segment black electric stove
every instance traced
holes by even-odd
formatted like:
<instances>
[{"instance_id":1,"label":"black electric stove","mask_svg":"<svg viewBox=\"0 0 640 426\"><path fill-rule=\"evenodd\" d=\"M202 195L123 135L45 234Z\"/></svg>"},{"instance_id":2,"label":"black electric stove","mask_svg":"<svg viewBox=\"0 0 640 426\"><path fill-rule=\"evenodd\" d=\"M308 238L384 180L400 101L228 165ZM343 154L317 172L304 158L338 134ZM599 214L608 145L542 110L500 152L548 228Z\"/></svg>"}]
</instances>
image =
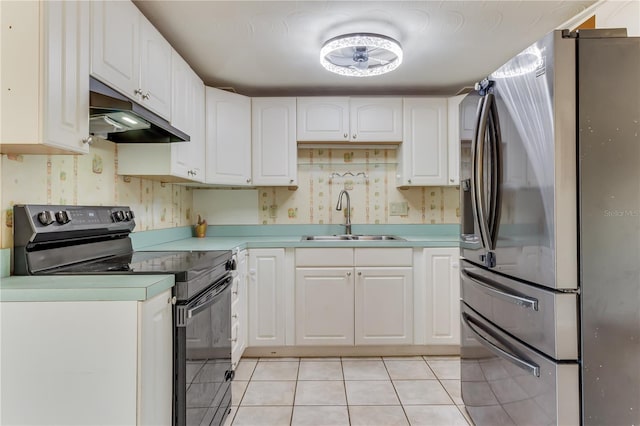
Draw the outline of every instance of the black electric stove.
<instances>
[{"instance_id":1,"label":"black electric stove","mask_svg":"<svg viewBox=\"0 0 640 426\"><path fill-rule=\"evenodd\" d=\"M213 251L133 251L130 235L135 226L135 214L127 207L113 206L15 205L14 210L14 275L37 275L172 274L176 277L173 293L176 299L173 315L173 341L174 363L173 410L174 426L193 424L223 424L229 411L233 373L231 369L231 289L235 267L231 250ZM188 368L206 372L193 377L187 374Z\"/></svg>"}]
</instances>

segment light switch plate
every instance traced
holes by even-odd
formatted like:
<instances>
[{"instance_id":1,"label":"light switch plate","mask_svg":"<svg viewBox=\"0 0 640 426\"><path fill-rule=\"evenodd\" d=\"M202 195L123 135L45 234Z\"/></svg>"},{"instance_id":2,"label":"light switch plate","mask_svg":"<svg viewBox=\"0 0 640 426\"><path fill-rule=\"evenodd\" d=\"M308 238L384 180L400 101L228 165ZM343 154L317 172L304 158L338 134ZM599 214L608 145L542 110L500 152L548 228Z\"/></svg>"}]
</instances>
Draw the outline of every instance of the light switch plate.
<instances>
[{"instance_id":1,"label":"light switch plate","mask_svg":"<svg viewBox=\"0 0 640 426\"><path fill-rule=\"evenodd\" d=\"M408 215L408 203L406 202L393 202L389 203L389 215L392 216L404 216Z\"/></svg>"}]
</instances>

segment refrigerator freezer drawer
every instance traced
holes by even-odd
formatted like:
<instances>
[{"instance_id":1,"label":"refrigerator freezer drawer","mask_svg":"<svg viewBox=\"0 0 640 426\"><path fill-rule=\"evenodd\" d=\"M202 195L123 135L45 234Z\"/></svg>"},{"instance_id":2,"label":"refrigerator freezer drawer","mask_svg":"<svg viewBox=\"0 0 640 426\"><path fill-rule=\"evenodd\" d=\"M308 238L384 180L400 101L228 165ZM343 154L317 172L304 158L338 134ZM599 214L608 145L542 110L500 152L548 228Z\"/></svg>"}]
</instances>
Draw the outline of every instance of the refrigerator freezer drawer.
<instances>
[{"instance_id":1,"label":"refrigerator freezer drawer","mask_svg":"<svg viewBox=\"0 0 640 426\"><path fill-rule=\"evenodd\" d=\"M542 355L508 335L488 322L463 303L461 303L462 317L461 376L462 397L467 410L476 426L519 425L527 426L540 425L578 425L580 421L579 384L579 371L577 362L568 362L558 363Z\"/></svg>"},{"instance_id":2,"label":"refrigerator freezer drawer","mask_svg":"<svg viewBox=\"0 0 640 426\"><path fill-rule=\"evenodd\" d=\"M512 335L551 357L558 360L574 360L578 358L578 302L576 293L562 293L546 290L513 280L463 261L461 272L461 296L465 303L491 322Z\"/></svg>"}]
</instances>

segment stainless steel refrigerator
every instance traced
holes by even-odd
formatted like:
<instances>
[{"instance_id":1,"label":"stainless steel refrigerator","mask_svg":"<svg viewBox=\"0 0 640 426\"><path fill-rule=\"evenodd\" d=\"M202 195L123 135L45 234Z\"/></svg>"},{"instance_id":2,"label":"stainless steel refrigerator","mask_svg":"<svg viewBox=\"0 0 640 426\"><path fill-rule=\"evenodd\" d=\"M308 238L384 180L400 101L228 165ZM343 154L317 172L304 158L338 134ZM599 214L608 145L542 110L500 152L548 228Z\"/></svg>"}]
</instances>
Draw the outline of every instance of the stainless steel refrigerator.
<instances>
[{"instance_id":1,"label":"stainless steel refrigerator","mask_svg":"<svg viewBox=\"0 0 640 426\"><path fill-rule=\"evenodd\" d=\"M640 38L627 38L625 30L582 30L578 32L554 31L519 54L476 86L477 122L471 148L470 168L461 167L461 381L463 402L476 425L640 425Z\"/></svg>"}]
</instances>

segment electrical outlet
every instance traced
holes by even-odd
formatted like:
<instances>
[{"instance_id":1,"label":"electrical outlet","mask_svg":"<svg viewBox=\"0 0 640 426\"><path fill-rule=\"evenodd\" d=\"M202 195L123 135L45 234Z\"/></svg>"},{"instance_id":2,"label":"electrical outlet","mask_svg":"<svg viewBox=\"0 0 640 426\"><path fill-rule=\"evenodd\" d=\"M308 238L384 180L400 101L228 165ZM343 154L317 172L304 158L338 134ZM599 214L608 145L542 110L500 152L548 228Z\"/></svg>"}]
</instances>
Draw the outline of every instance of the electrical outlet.
<instances>
[{"instance_id":1,"label":"electrical outlet","mask_svg":"<svg viewBox=\"0 0 640 426\"><path fill-rule=\"evenodd\" d=\"M277 218L277 205L273 205L269 206L269 217L272 218Z\"/></svg>"},{"instance_id":2,"label":"electrical outlet","mask_svg":"<svg viewBox=\"0 0 640 426\"><path fill-rule=\"evenodd\" d=\"M389 215L392 216L407 216L408 214L408 203L406 202L393 202L389 203Z\"/></svg>"}]
</instances>

